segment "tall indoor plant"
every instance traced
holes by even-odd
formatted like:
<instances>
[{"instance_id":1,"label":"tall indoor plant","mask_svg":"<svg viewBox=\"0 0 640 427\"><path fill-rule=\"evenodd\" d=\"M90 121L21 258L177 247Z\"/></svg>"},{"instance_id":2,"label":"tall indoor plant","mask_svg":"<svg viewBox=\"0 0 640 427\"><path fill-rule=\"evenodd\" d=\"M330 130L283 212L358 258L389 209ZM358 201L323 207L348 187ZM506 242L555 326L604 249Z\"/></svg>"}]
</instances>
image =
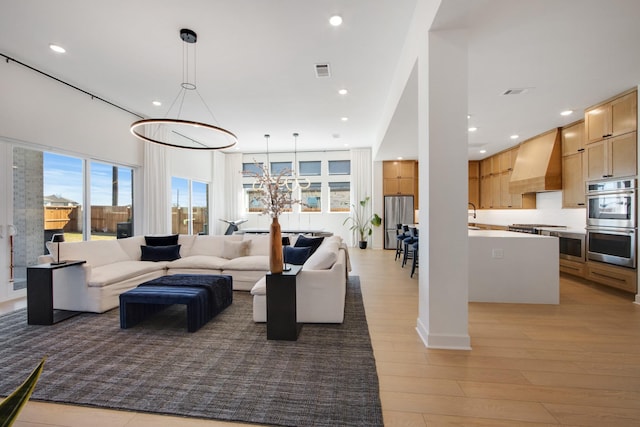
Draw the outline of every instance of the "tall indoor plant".
<instances>
[{"instance_id":1,"label":"tall indoor plant","mask_svg":"<svg viewBox=\"0 0 640 427\"><path fill-rule=\"evenodd\" d=\"M367 212L367 206L370 201L370 196L367 196L357 204L352 204L352 215L344 220L343 225L349 223L351 224L349 228L350 230L355 231L359 234L359 247L362 249L366 249L368 236L372 235L373 227L381 226L382 218L375 213L369 216Z\"/></svg>"}]
</instances>

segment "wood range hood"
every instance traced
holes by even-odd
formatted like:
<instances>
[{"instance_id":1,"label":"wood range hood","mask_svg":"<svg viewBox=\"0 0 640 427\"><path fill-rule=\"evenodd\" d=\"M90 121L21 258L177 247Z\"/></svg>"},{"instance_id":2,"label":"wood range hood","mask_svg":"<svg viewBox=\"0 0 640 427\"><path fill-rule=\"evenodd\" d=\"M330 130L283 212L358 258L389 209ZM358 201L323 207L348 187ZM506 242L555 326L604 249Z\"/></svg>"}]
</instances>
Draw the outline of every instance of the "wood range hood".
<instances>
[{"instance_id":1,"label":"wood range hood","mask_svg":"<svg viewBox=\"0 0 640 427\"><path fill-rule=\"evenodd\" d=\"M559 127L552 130L523 142L519 147L514 167L509 184L509 192L513 194L519 194L540 192L562 190L561 132Z\"/></svg>"}]
</instances>

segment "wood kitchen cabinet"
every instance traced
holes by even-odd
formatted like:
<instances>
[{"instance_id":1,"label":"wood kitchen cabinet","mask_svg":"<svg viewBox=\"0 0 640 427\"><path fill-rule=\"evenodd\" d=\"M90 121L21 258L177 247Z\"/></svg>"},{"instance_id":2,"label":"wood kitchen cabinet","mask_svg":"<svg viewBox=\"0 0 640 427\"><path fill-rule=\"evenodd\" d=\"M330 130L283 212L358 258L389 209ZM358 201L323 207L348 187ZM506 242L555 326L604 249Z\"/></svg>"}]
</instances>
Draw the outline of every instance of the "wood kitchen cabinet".
<instances>
[{"instance_id":1,"label":"wood kitchen cabinet","mask_svg":"<svg viewBox=\"0 0 640 427\"><path fill-rule=\"evenodd\" d=\"M519 147L517 146L480 161L480 209L486 209L535 208L535 194L513 194L509 192L509 184L516 159Z\"/></svg>"},{"instance_id":2,"label":"wood kitchen cabinet","mask_svg":"<svg viewBox=\"0 0 640 427\"><path fill-rule=\"evenodd\" d=\"M384 195L413 195L417 198L417 186L418 182L417 169L417 161L385 161L383 164L383 189Z\"/></svg>"},{"instance_id":3,"label":"wood kitchen cabinet","mask_svg":"<svg viewBox=\"0 0 640 427\"><path fill-rule=\"evenodd\" d=\"M480 207L480 161L468 161L468 201L478 208Z\"/></svg>"},{"instance_id":4,"label":"wood kitchen cabinet","mask_svg":"<svg viewBox=\"0 0 640 427\"><path fill-rule=\"evenodd\" d=\"M585 206L585 180L583 164L584 162L584 121L580 121L562 129L561 133L562 143L562 208L581 208Z\"/></svg>"},{"instance_id":5,"label":"wood kitchen cabinet","mask_svg":"<svg viewBox=\"0 0 640 427\"><path fill-rule=\"evenodd\" d=\"M614 137L635 131L637 128L637 90L630 90L612 99L598 105L588 108L585 112L585 128L586 144L595 143L606 138Z\"/></svg>"},{"instance_id":6,"label":"wood kitchen cabinet","mask_svg":"<svg viewBox=\"0 0 640 427\"><path fill-rule=\"evenodd\" d=\"M637 292L637 275L636 270L624 267L621 267L599 262L589 262L586 263L586 269L585 278L586 278L595 282L630 292L635 293Z\"/></svg>"},{"instance_id":7,"label":"wood kitchen cabinet","mask_svg":"<svg viewBox=\"0 0 640 427\"><path fill-rule=\"evenodd\" d=\"M632 132L617 137L605 139L596 143L586 145L584 158L586 171L586 180L596 180L632 176L636 176L637 164L636 156L637 150L637 132Z\"/></svg>"}]
</instances>

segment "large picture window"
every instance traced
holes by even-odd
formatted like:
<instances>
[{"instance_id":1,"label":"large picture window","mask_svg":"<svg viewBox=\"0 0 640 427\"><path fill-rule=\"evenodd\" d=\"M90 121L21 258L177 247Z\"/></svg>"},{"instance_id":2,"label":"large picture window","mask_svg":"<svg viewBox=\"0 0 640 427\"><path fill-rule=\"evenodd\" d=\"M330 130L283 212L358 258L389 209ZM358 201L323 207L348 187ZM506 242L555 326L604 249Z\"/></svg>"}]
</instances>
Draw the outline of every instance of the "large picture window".
<instances>
[{"instance_id":1,"label":"large picture window","mask_svg":"<svg viewBox=\"0 0 640 427\"><path fill-rule=\"evenodd\" d=\"M90 192L91 208L91 217L90 240L96 240L113 239L117 237L129 237L133 235L132 224L133 213L132 209L133 187L133 170L130 168L95 162L90 162L90 176L91 188Z\"/></svg>"}]
</instances>

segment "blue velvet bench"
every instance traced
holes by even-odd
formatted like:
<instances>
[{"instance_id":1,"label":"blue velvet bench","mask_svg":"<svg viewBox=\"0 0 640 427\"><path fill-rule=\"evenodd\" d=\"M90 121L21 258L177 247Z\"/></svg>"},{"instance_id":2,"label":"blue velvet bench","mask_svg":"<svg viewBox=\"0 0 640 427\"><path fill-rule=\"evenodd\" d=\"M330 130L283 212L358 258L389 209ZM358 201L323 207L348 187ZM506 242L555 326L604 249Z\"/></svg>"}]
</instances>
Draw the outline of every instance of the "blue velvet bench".
<instances>
[{"instance_id":1,"label":"blue velvet bench","mask_svg":"<svg viewBox=\"0 0 640 427\"><path fill-rule=\"evenodd\" d=\"M232 303L233 296L232 285L232 277L224 275L191 275L181 274L177 275L166 276L143 283L137 287L120 295L120 320L121 328L126 329L134 326L153 314L158 312L172 304L185 304L187 308L187 329L190 333L196 331Z\"/></svg>"}]
</instances>

